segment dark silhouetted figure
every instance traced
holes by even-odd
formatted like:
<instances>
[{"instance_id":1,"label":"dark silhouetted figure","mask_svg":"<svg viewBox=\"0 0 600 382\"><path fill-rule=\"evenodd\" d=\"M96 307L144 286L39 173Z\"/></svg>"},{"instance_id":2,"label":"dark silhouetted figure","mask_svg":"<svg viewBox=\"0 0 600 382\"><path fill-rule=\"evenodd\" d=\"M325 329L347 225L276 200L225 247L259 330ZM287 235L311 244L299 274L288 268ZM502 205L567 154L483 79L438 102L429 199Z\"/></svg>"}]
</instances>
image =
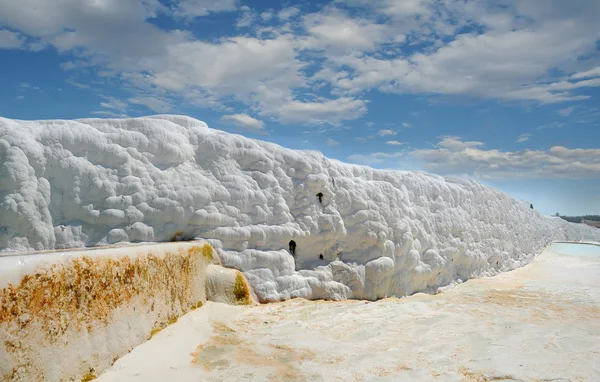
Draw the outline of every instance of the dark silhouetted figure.
<instances>
[{"instance_id":1,"label":"dark silhouetted figure","mask_svg":"<svg viewBox=\"0 0 600 382\"><path fill-rule=\"evenodd\" d=\"M323 260L323 256L321 253L319 256L319 259Z\"/></svg>"},{"instance_id":2,"label":"dark silhouetted figure","mask_svg":"<svg viewBox=\"0 0 600 382\"><path fill-rule=\"evenodd\" d=\"M332 178L332 183L335 188L335 181L333 177Z\"/></svg>"},{"instance_id":3,"label":"dark silhouetted figure","mask_svg":"<svg viewBox=\"0 0 600 382\"><path fill-rule=\"evenodd\" d=\"M323 193L319 192L316 196L318 197L320 203L322 204Z\"/></svg>"},{"instance_id":4,"label":"dark silhouetted figure","mask_svg":"<svg viewBox=\"0 0 600 382\"><path fill-rule=\"evenodd\" d=\"M530 208L533 209L534 209L533 204L530 204Z\"/></svg>"},{"instance_id":5,"label":"dark silhouetted figure","mask_svg":"<svg viewBox=\"0 0 600 382\"><path fill-rule=\"evenodd\" d=\"M296 246L296 242L293 240L292 239L289 243L289 252L293 255L295 255Z\"/></svg>"}]
</instances>

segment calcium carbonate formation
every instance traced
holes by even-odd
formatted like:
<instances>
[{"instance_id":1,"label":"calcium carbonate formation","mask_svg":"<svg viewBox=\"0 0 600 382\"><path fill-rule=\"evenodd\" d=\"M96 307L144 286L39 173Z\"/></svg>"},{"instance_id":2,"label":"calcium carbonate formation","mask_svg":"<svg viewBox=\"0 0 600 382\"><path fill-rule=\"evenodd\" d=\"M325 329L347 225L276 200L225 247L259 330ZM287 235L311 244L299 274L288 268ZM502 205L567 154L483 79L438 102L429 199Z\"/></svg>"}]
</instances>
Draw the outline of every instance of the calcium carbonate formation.
<instances>
[{"instance_id":1,"label":"calcium carbonate formation","mask_svg":"<svg viewBox=\"0 0 600 382\"><path fill-rule=\"evenodd\" d=\"M118 243L164 241L199 237L207 240L217 249L224 265L243 271L260 301L275 301L296 297L336 299L356 298L373 299L394 295L402 296L419 291L435 291L440 287L471 278L495 274L524 265L553 240L600 240L600 231L541 215L526 204L499 191L474 182L416 172L381 170L338 162L313 151L297 151L208 128L204 122L181 116L159 116L133 119L90 119L71 121L19 121L0 118L0 251L9 252L93 246Z\"/></svg>"}]
</instances>

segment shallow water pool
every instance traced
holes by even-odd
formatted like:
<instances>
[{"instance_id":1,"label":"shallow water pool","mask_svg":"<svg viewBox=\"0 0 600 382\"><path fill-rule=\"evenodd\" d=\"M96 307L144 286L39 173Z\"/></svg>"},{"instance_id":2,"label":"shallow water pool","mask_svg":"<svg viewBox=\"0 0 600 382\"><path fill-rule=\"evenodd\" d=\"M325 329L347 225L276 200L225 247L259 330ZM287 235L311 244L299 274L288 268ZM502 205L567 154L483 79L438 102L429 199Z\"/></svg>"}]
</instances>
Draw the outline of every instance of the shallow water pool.
<instances>
[{"instance_id":1,"label":"shallow water pool","mask_svg":"<svg viewBox=\"0 0 600 382\"><path fill-rule=\"evenodd\" d=\"M558 242L552 244L549 249L553 252L561 255L582 257L593 258L598 258L600 261L600 245L598 244L571 243L564 242Z\"/></svg>"}]
</instances>

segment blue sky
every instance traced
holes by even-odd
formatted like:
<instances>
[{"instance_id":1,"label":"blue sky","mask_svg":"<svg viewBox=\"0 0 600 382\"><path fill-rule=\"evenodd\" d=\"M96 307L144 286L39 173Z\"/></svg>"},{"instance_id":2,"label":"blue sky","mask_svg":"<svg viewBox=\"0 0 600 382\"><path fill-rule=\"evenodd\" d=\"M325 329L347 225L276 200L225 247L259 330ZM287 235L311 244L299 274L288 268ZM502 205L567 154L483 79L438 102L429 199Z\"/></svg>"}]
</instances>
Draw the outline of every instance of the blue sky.
<instances>
[{"instance_id":1,"label":"blue sky","mask_svg":"<svg viewBox=\"0 0 600 382\"><path fill-rule=\"evenodd\" d=\"M596 0L459 0L336 0L332 1L142 0L0 0L0 116L19 119L40 119L96 117L132 117L161 113L184 114L203 120L212 127L270 141L295 149L315 149L339 160L382 168L420 170L475 179L533 203L541 212L571 214L600 213L600 2Z\"/></svg>"}]
</instances>

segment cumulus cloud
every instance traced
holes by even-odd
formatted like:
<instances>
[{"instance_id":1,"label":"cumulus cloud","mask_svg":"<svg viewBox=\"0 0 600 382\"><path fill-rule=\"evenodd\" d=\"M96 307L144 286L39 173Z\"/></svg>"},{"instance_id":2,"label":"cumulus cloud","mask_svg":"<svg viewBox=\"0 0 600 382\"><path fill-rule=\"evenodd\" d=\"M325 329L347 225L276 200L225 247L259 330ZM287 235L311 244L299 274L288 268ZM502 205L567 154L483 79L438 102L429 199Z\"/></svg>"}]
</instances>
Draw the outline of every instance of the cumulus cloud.
<instances>
[{"instance_id":1,"label":"cumulus cloud","mask_svg":"<svg viewBox=\"0 0 600 382\"><path fill-rule=\"evenodd\" d=\"M340 144L339 142L334 140L330 138L329 137L326 141L327 145L330 146L334 147L336 146L340 146Z\"/></svg>"},{"instance_id":2,"label":"cumulus cloud","mask_svg":"<svg viewBox=\"0 0 600 382\"><path fill-rule=\"evenodd\" d=\"M566 107L568 108L560 109L558 113L562 116L565 117L569 116L573 111L574 109L574 107Z\"/></svg>"},{"instance_id":3,"label":"cumulus cloud","mask_svg":"<svg viewBox=\"0 0 600 382\"><path fill-rule=\"evenodd\" d=\"M298 72L302 66L296 59L292 41L287 37L283 36L278 38L266 40L247 37L236 37L223 40L217 43L209 43L198 41L189 41L169 46L167 60L158 62L156 74L148 78L154 85L170 90L180 91L187 87L196 86L200 88L210 89L214 92L224 94L234 93L244 100L251 101L251 95L258 85L276 78L281 82L271 82L275 87L273 91L286 90L285 85L293 85L298 86L304 84Z\"/></svg>"},{"instance_id":4,"label":"cumulus cloud","mask_svg":"<svg viewBox=\"0 0 600 382\"><path fill-rule=\"evenodd\" d=\"M371 165L380 164L384 162L384 160L380 158L369 155L357 154L348 157L348 160L352 163L368 165Z\"/></svg>"},{"instance_id":5,"label":"cumulus cloud","mask_svg":"<svg viewBox=\"0 0 600 382\"><path fill-rule=\"evenodd\" d=\"M91 89L91 86L83 83L81 83L72 78L70 78L65 81L65 82L76 87L76 88L83 89Z\"/></svg>"},{"instance_id":6,"label":"cumulus cloud","mask_svg":"<svg viewBox=\"0 0 600 382\"><path fill-rule=\"evenodd\" d=\"M335 99L319 99L315 101L304 102L295 100L277 105L266 105L263 113L271 115L283 123L297 123L302 122L308 124L322 124L327 123L339 125L341 121L354 119L359 117L366 113L366 104L363 100L358 100L346 97Z\"/></svg>"},{"instance_id":7,"label":"cumulus cloud","mask_svg":"<svg viewBox=\"0 0 600 382\"><path fill-rule=\"evenodd\" d=\"M557 103L567 101L577 101L587 99L591 97L587 95L574 95L572 91L580 88L599 87L600 85L600 78L585 80L575 82L563 81L547 84L535 85L523 87L521 89L509 92L504 95L504 98L527 100L536 100L545 103Z\"/></svg>"},{"instance_id":8,"label":"cumulus cloud","mask_svg":"<svg viewBox=\"0 0 600 382\"><path fill-rule=\"evenodd\" d=\"M397 134L398 133L394 131L389 129L381 129L383 130L379 130L378 134L383 137L384 136L388 136L392 135L392 136Z\"/></svg>"},{"instance_id":9,"label":"cumulus cloud","mask_svg":"<svg viewBox=\"0 0 600 382\"><path fill-rule=\"evenodd\" d=\"M221 117L221 121L232 124L242 128L247 131L257 133L264 133L264 122L248 115L244 113L242 114L225 115Z\"/></svg>"},{"instance_id":10,"label":"cumulus cloud","mask_svg":"<svg viewBox=\"0 0 600 382\"><path fill-rule=\"evenodd\" d=\"M301 11L299 8L295 7L288 7L279 11L277 15L279 19L283 20L287 20L293 17L298 15Z\"/></svg>"},{"instance_id":11,"label":"cumulus cloud","mask_svg":"<svg viewBox=\"0 0 600 382\"><path fill-rule=\"evenodd\" d=\"M238 1L236 0L181 0L174 8L173 12L177 16L189 19L202 16L206 16L212 13L232 11L236 10Z\"/></svg>"},{"instance_id":12,"label":"cumulus cloud","mask_svg":"<svg viewBox=\"0 0 600 382\"><path fill-rule=\"evenodd\" d=\"M406 153L402 151L398 152L392 153L377 152L369 154L360 154L350 155L348 158L349 161L353 163L362 164L368 165L381 164L388 160L401 158L406 156Z\"/></svg>"},{"instance_id":13,"label":"cumulus cloud","mask_svg":"<svg viewBox=\"0 0 600 382\"><path fill-rule=\"evenodd\" d=\"M441 141L437 148L413 150L410 155L421 162L426 170L441 174L467 174L484 178L510 178L527 177L550 178L600 178L600 149L571 149L560 146L555 146L548 150L505 151L494 149L485 149L465 143L464 145L442 146Z\"/></svg>"},{"instance_id":14,"label":"cumulus cloud","mask_svg":"<svg viewBox=\"0 0 600 382\"><path fill-rule=\"evenodd\" d=\"M354 139L360 142L365 143L368 141L366 138L360 137L355 137Z\"/></svg>"},{"instance_id":15,"label":"cumulus cloud","mask_svg":"<svg viewBox=\"0 0 600 382\"><path fill-rule=\"evenodd\" d=\"M397 146L406 144L405 142L401 142L396 140L393 140L389 141L384 142L388 145L390 145Z\"/></svg>"},{"instance_id":16,"label":"cumulus cloud","mask_svg":"<svg viewBox=\"0 0 600 382\"><path fill-rule=\"evenodd\" d=\"M120 113L107 110L99 110L95 111L92 111L91 114L101 116L99 117L114 118L126 118L130 117L128 115L124 113Z\"/></svg>"},{"instance_id":17,"label":"cumulus cloud","mask_svg":"<svg viewBox=\"0 0 600 382\"><path fill-rule=\"evenodd\" d=\"M384 40L386 29L384 25L374 23L368 20L356 18L352 18L338 11L330 11L323 13L318 13L310 14L304 17L304 25L309 36L301 40L301 47L307 49L326 50L325 54L335 56L346 53L350 53L357 50L371 50L376 47L377 43Z\"/></svg>"},{"instance_id":18,"label":"cumulus cloud","mask_svg":"<svg viewBox=\"0 0 600 382\"><path fill-rule=\"evenodd\" d=\"M128 107L127 103L116 98L111 96L103 96L101 97L105 99L105 102L100 102L100 106L107 109L112 109L124 112L126 111Z\"/></svg>"},{"instance_id":19,"label":"cumulus cloud","mask_svg":"<svg viewBox=\"0 0 600 382\"><path fill-rule=\"evenodd\" d=\"M41 89L39 86L33 85L30 84L25 82L21 82L20 84L19 82L19 88L23 91L31 90L40 91Z\"/></svg>"},{"instance_id":20,"label":"cumulus cloud","mask_svg":"<svg viewBox=\"0 0 600 382\"><path fill-rule=\"evenodd\" d=\"M0 29L0 49L14 49L22 47L24 44L24 38L17 33L4 29Z\"/></svg>"},{"instance_id":21,"label":"cumulus cloud","mask_svg":"<svg viewBox=\"0 0 600 382\"><path fill-rule=\"evenodd\" d=\"M133 104L142 105L155 112L162 113L167 113L172 110L172 106L169 101L157 97L147 96L140 96L138 97L129 98L128 101Z\"/></svg>"},{"instance_id":22,"label":"cumulus cloud","mask_svg":"<svg viewBox=\"0 0 600 382\"><path fill-rule=\"evenodd\" d=\"M537 127L536 129L539 130L548 129L561 128L567 125L563 122L553 122L551 123L545 124Z\"/></svg>"},{"instance_id":23,"label":"cumulus cloud","mask_svg":"<svg viewBox=\"0 0 600 382\"><path fill-rule=\"evenodd\" d=\"M236 23L236 27L241 28L249 27L258 19L258 15L252 9L247 6L242 6L240 9L243 11L241 15L237 20Z\"/></svg>"},{"instance_id":24,"label":"cumulus cloud","mask_svg":"<svg viewBox=\"0 0 600 382\"><path fill-rule=\"evenodd\" d=\"M576 62L578 55L594 50L598 32L595 19L600 15L600 7L597 2L584 1L578 11L556 0L552 0L543 7L527 2L507 1L504 7L486 7L484 2L385 1L379 2L358 2L390 15L418 14L423 23L411 26L412 36L419 36L422 42L434 43L435 49L418 51L410 56L394 55L386 57L381 54L367 54L347 56L341 60L328 62L332 74L349 67L354 70L342 78L335 76L330 77L332 84L341 90L353 92L375 88L385 92L408 93L434 93L520 100L534 100L548 103L586 99L574 91L584 87L600 86L596 81L565 81L553 84L542 81L545 75L558 66ZM457 28L479 26L484 32L459 34L448 41L443 41L438 37L456 34ZM392 22L385 29L400 28ZM368 39L373 43L380 42L375 36ZM572 79L588 76L582 74ZM407 43L417 43L408 39ZM564 57L572 57L570 62Z\"/></svg>"},{"instance_id":25,"label":"cumulus cloud","mask_svg":"<svg viewBox=\"0 0 600 382\"><path fill-rule=\"evenodd\" d=\"M432 94L551 103L585 100L591 96L581 90L600 87L600 68L593 59L587 67L578 58L594 52L600 33L596 23L600 14L600 1L576 0L577 5L560 0L532 1L503 0L501 8L482 1L396 0L337 0L309 13L297 7L267 10L260 14L234 0L174 0L166 3L155 0L111 0L95 1L63 0L57 4L43 0L0 1L0 46L24 49L51 47L70 57L63 67L76 71L94 67L132 91L132 98L141 100L162 112L183 100L191 105L215 108L242 104L262 117L275 119L283 123L335 124L364 116L371 91L395 93ZM184 22L180 28L163 28L153 20L160 16L189 20L216 12L239 11L237 25L244 29L236 34L212 35L210 40L199 39ZM163 102L148 101L138 94L150 94ZM274 23L265 28L256 25L269 20Z\"/></svg>"},{"instance_id":26,"label":"cumulus cloud","mask_svg":"<svg viewBox=\"0 0 600 382\"><path fill-rule=\"evenodd\" d=\"M273 11L272 10L269 10L265 11L260 14L260 18L264 21L267 22L273 19L274 15Z\"/></svg>"},{"instance_id":27,"label":"cumulus cloud","mask_svg":"<svg viewBox=\"0 0 600 382\"><path fill-rule=\"evenodd\" d=\"M155 0L134 1L107 0L99 2L73 0L65 0L57 4L43 0L26 0L20 1L0 0L0 23L51 45L63 52L76 49L75 53L80 54L83 59L91 61L97 65L116 67L123 69L138 69L142 59L164 55L169 45L186 39L189 35L180 31L165 31L145 20L155 17L162 8L162 4Z\"/></svg>"},{"instance_id":28,"label":"cumulus cloud","mask_svg":"<svg viewBox=\"0 0 600 382\"><path fill-rule=\"evenodd\" d=\"M587 71L576 73L572 75L571 76L572 79L579 79L596 77L600 77L600 66L598 66L594 68Z\"/></svg>"},{"instance_id":29,"label":"cumulus cloud","mask_svg":"<svg viewBox=\"0 0 600 382\"><path fill-rule=\"evenodd\" d=\"M479 147L484 145L484 142L474 141L462 141L461 137L449 136L443 136L438 144L440 147L445 148L452 150L463 150L469 148L474 148Z\"/></svg>"}]
</instances>

